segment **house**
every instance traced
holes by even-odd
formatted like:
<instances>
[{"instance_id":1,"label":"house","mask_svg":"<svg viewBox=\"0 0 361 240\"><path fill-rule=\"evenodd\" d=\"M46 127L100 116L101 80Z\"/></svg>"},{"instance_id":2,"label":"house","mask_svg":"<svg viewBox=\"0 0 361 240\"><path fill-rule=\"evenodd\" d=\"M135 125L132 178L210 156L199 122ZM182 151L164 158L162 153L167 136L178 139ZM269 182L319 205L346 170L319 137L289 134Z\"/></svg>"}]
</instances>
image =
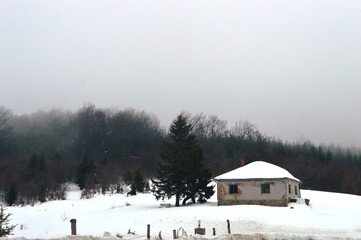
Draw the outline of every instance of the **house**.
<instances>
[{"instance_id":1,"label":"house","mask_svg":"<svg viewBox=\"0 0 361 240\"><path fill-rule=\"evenodd\" d=\"M226 205L247 204L258 205L281 206L287 206L288 203L296 199L301 197L300 190L300 180L291 175L287 170L272 164L262 161L256 161L216 177L214 178L217 183L217 193L218 205Z\"/></svg>"}]
</instances>

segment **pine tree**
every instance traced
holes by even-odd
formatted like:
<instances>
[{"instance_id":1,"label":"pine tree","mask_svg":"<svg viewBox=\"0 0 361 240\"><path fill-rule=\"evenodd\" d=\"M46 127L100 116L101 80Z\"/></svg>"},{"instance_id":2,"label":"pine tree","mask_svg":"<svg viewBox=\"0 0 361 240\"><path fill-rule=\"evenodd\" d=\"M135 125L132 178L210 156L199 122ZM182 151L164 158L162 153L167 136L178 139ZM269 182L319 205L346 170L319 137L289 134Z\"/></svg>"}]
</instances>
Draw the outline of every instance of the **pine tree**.
<instances>
[{"instance_id":1,"label":"pine tree","mask_svg":"<svg viewBox=\"0 0 361 240\"><path fill-rule=\"evenodd\" d=\"M184 198L182 204L185 205L189 199L194 203L197 201L203 203L208 199L214 194L214 189L213 191L214 186L209 186L211 181L211 173L210 169L205 167L203 163L203 153L198 143L197 143L194 138L194 142L192 148L192 154L187 165L185 166L187 171L186 185L185 189L187 190L183 194Z\"/></svg>"},{"instance_id":2,"label":"pine tree","mask_svg":"<svg viewBox=\"0 0 361 240\"><path fill-rule=\"evenodd\" d=\"M142 193L144 192L145 184L145 179L142 172L141 172L138 168L135 172L133 181L135 190L136 192L140 192Z\"/></svg>"},{"instance_id":3,"label":"pine tree","mask_svg":"<svg viewBox=\"0 0 361 240\"><path fill-rule=\"evenodd\" d=\"M124 181L127 185L131 185L133 181L133 172L128 168L127 168L123 175L123 179Z\"/></svg>"},{"instance_id":4,"label":"pine tree","mask_svg":"<svg viewBox=\"0 0 361 240\"><path fill-rule=\"evenodd\" d=\"M131 191L127 194L130 195L136 195L137 192L139 192L143 193L145 189L146 181L142 172L140 169L138 169L134 172L133 172L129 169L127 169L127 170L123 176L123 180L124 180L126 184L130 185Z\"/></svg>"},{"instance_id":5,"label":"pine tree","mask_svg":"<svg viewBox=\"0 0 361 240\"><path fill-rule=\"evenodd\" d=\"M16 226L17 225L9 225L9 220L10 222L9 216L10 218L11 214L6 214L5 212L5 208L3 208L0 204L0 237L5 237L9 235L11 235L12 232Z\"/></svg>"},{"instance_id":6,"label":"pine tree","mask_svg":"<svg viewBox=\"0 0 361 240\"><path fill-rule=\"evenodd\" d=\"M17 201L18 197L18 193L17 188L15 184L11 184L5 195L5 200L8 206L12 206Z\"/></svg>"},{"instance_id":7,"label":"pine tree","mask_svg":"<svg viewBox=\"0 0 361 240\"><path fill-rule=\"evenodd\" d=\"M195 202L197 197L200 202L205 201L205 198L209 198L213 193L213 187L207 187L207 185L211 176L210 170L205 168L202 162L203 156L200 146L191 132L192 130L192 125L188 123L188 117L184 114L179 114L170 127L170 142L162 142L161 147L160 155L162 159L156 171L156 178L152 180L154 185L153 190L156 199L161 199L168 198L175 196L176 199L175 206L179 206L181 197L185 199L183 203L190 199Z\"/></svg>"},{"instance_id":8,"label":"pine tree","mask_svg":"<svg viewBox=\"0 0 361 240\"><path fill-rule=\"evenodd\" d=\"M30 179L35 177L34 176L37 174L38 166L38 156L34 153L33 153L30 159L27 163L27 170L28 176Z\"/></svg>"},{"instance_id":9,"label":"pine tree","mask_svg":"<svg viewBox=\"0 0 361 240\"><path fill-rule=\"evenodd\" d=\"M93 161L88 160L87 156L84 156L83 160L82 161L78 167L77 172L76 178L76 182L79 186L82 191L84 188L93 187L93 184L94 186L96 180L94 176L95 172L95 167Z\"/></svg>"},{"instance_id":10,"label":"pine tree","mask_svg":"<svg viewBox=\"0 0 361 240\"><path fill-rule=\"evenodd\" d=\"M38 197L38 201L40 201L42 203L46 202L47 198L47 188L44 186L40 186L40 188L38 192L37 199Z\"/></svg>"}]
</instances>

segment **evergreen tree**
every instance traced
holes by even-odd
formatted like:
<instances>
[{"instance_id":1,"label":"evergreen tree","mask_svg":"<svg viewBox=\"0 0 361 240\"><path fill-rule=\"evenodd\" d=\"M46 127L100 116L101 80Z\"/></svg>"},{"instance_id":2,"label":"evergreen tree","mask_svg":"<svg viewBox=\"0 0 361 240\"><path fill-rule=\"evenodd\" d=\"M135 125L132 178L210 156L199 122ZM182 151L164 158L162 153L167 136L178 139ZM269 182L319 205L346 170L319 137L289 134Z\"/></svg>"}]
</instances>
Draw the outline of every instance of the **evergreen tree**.
<instances>
[{"instance_id":1,"label":"evergreen tree","mask_svg":"<svg viewBox=\"0 0 361 240\"><path fill-rule=\"evenodd\" d=\"M189 122L188 117L184 114L179 114L170 127L170 142L162 142L161 147L160 155L162 159L156 171L156 178L152 180L154 184L153 192L156 198L159 199L169 198L175 196L176 199L175 206L179 206L180 199L184 198L183 204L190 198L194 203L197 197L200 202L205 201L205 198L209 198L213 193L213 187L207 187L207 185L211 176L210 170L205 168L202 162L203 158L202 151L192 132L192 125L187 122Z\"/></svg>"},{"instance_id":2,"label":"evergreen tree","mask_svg":"<svg viewBox=\"0 0 361 240\"><path fill-rule=\"evenodd\" d=\"M131 185L133 181L133 175L132 171L128 168L127 168L123 175L123 179L124 181L127 185Z\"/></svg>"},{"instance_id":3,"label":"evergreen tree","mask_svg":"<svg viewBox=\"0 0 361 240\"><path fill-rule=\"evenodd\" d=\"M88 160L87 156L84 156L84 157L82 161L78 167L77 172L76 178L76 182L79 186L82 191L85 188L89 187L89 185L94 185L96 180L94 176L95 172L95 167L93 162Z\"/></svg>"},{"instance_id":4,"label":"evergreen tree","mask_svg":"<svg viewBox=\"0 0 361 240\"><path fill-rule=\"evenodd\" d=\"M213 191L214 186L209 186L211 179L211 173L210 169L206 168L203 163L203 153L198 143L194 139L192 154L189 160L188 164L185 165L187 174L185 191L183 194L184 198L182 204L185 205L189 199L195 204L197 198L197 202L204 203L208 199L214 194L214 189Z\"/></svg>"},{"instance_id":5,"label":"evergreen tree","mask_svg":"<svg viewBox=\"0 0 361 240\"><path fill-rule=\"evenodd\" d=\"M41 153L39 157L38 164L38 170L41 174L42 173L47 171L47 164L46 162L44 153Z\"/></svg>"},{"instance_id":6,"label":"evergreen tree","mask_svg":"<svg viewBox=\"0 0 361 240\"><path fill-rule=\"evenodd\" d=\"M144 192L145 184L145 179L142 172L138 169L139 170L135 170L137 171L135 172L133 181L137 192L141 192L142 193Z\"/></svg>"},{"instance_id":7,"label":"evergreen tree","mask_svg":"<svg viewBox=\"0 0 361 240\"><path fill-rule=\"evenodd\" d=\"M134 174L134 176L131 182L131 192L130 190L129 195L136 195L137 192L139 192L143 193L145 188L146 182L142 172L138 169L137 169Z\"/></svg>"},{"instance_id":8,"label":"evergreen tree","mask_svg":"<svg viewBox=\"0 0 361 240\"><path fill-rule=\"evenodd\" d=\"M27 168L28 178L30 179L35 178L33 177L37 174L38 166L38 156L35 154L37 153L33 153L30 159L27 163Z\"/></svg>"},{"instance_id":9,"label":"evergreen tree","mask_svg":"<svg viewBox=\"0 0 361 240\"><path fill-rule=\"evenodd\" d=\"M40 186L40 189L39 189L37 197L38 197L38 201L40 201L42 203L46 202L47 198L47 188L44 186Z\"/></svg>"},{"instance_id":10,"label":"evergreen tree","mask_svg":"<svg viewBox=\"0 0 361 240\"><path fill-rule=\"evenodd\" d=\"M11 235L12 232L16 226L17 225L9 225L9 220L10 222L9 216L10 218L11 214L6 214L5 212L5 208L3 208L0 204L0 237L5 237L9 235Z\"/></svg>"},{"instance_id":11,"label":"evergreen tree","mask_svg":"<svg viewBox=\"0 0 361 240\"><path fill-rule=\"evenodd\" d=\"M18 197L18 193L17 188L15 184L11 184L5 195L5 200L8 206L12 206L17 201Z\"/></svg>"}]
</instances>

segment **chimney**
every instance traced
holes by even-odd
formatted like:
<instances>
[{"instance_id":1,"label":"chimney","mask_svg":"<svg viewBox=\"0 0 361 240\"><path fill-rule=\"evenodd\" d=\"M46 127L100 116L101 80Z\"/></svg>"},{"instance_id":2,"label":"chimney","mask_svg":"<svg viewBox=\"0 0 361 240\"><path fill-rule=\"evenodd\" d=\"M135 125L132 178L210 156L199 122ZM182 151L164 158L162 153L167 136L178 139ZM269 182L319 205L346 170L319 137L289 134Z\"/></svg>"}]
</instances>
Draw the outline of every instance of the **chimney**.
<instances>
[{"instance_id":1,"label":"chimney","mask_svg":"<svg viewBox=\"0 0 361 240\"><path fill-rule=\"evenodd\" d=\"M240 163L240 164L242 168L245 164L245 162L244 158L241 158Z\"/></svg>"}]
</instances>

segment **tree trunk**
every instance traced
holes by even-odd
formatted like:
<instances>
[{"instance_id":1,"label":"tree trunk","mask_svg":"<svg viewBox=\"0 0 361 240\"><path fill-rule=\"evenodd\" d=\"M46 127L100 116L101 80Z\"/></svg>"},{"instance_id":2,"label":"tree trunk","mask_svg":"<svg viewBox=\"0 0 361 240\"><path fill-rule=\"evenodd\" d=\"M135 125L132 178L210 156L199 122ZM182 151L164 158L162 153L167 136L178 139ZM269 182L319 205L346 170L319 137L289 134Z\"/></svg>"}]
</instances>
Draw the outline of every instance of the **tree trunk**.
<instances>
[{"instance_id":1,"label":"tree trunk","mask_svg":"<svg viewBox=\"0 0 361 240\"><path fill-rule=\"evenodd\" d=\"M176 201L175 206L177 207L181 206L179 205L180 199L180 195L178 194L176 194Z\"/></svg>"}]
</instances>

